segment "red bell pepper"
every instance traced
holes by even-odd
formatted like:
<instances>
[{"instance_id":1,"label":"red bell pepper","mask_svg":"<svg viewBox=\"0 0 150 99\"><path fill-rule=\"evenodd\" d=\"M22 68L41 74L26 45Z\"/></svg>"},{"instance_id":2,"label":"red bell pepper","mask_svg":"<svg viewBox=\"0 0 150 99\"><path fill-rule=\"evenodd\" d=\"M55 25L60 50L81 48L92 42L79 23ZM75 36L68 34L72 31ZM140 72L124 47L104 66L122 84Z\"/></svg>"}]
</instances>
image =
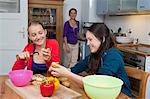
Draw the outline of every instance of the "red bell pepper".
<instances>
[{"instance_id":1,"label":"red bell pepper","mask_svg":"<svg viewBox=\"0 0 150 99\"><path fill-rule=\"evenodd\" d=\"M41 93L43 97L47 97L52 96L52 95L54 91L54 85L53 81L46 81L44 82L40 85L40 87Z\"/></svg>"}]
</instances>

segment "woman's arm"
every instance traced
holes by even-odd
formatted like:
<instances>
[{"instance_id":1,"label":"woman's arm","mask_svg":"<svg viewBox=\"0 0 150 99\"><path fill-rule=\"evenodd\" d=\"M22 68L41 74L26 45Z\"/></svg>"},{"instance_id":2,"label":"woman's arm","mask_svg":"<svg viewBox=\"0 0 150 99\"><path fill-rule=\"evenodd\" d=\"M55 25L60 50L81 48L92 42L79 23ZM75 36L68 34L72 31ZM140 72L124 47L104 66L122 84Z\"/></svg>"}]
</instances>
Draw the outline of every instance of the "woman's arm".
<instances>
[{"instance_id":1,"label":"woman's arm","mask_svg":"<svg viewBox=\"0 0 150 99\"><path fill-rule=\"evenodd\" d=\"M67 77L68 78L77 83L79 87L80 86L82 89L83 87L83 83L82 79L83 77L78 75L71 72L70 71L70 75L69 73Z\"/></svg>"},{"instance_id":2,"label":"woman's arm","mask_svg":"<svg viewBox=\"0 0 150 99\"><path fill-rule=\"evenodd\" d=\"M75 82L78 83L79 86L83 87L82 77L78 75L73 73L68 69L63 66L62 66L58 64L57 66L60 68L53 68L53 67L52 65L49 69L49 71L52 71L51 74L56 77L66 77Z\"/></svg>"},{"instance_id":3,"label":"woman's arm","mask_svg":"<svg viewBox=\"0 0 150 99\"><path fill-rule=\"evenodd\" d=\"M78 74L86 70L88 67L89 56L86 56L84 60L79 61L76 65L71 68L71 72L76 73L74 74Z\"/></svg>"},{"instance_id":4,"label":"woman's arm","mask_svg":"<svg viewBox=\"0 0 150 99\"><path fill-rule=\"evenodd\" d=\"M89 58L89 56L86 57L86 58L75 65L75 66L70 69L65 68L65 67L55 63L56 64L58 68L52 68L54 67L52 62L52 65L49 69L49 71L53 71L50 73L54 76L59 77L66 77L79 84L80 87L83 87L82 76L76 75L79 73L80 73L88 68L88 65L87 65Z\"/></svg>"},{"instance_id":5,"label":"woman's arm","mask_svg":"<svg viewBox=\"0 0 150 99\"><path fill-rule=\"evenodd\" d=\"M18 58L15 62L12 68L12 70L16 70L23 69L26 67L27 63L26 59L24 59L28 57L27 56L29 57L29 53L32 53L33 51L33 47L34 49L33 44L27 44L23 50L21 54L22 55L18 55ZM16 56L16 58L17 58L17 57Z\"/></svg>"},{"instance_id":6,"label":"woman's arm","mask_svg":"<svg viewBox=\"0 0 150 99\"><path fill-rule=\"evenodd\" d=\"M68 43L67 41L67 37L64 37L64 43L66 47Z\"/></svg>"},{"instance_id":7,"label":"woman's arm","mask_svg":"<svg viewBox=\"0 0 150 99\"><path fill-rule=\"evenodd\" d=\"M67 35L69 27L68 21L66 21L64 25L63 36L64 43L63 44L63 48L65 52L70 52L70 49L68 45L67 39Z\"/></svg>"},{"instance_id":8,"label":"woman's arm","mask_svg":"<svg viewBox=\"0 0 150 99\"><path fill-rule=\"evenodd\" d=\"M65 45L67 45L67 36L69 25L68 26L68 22L69 21L65 22L63 32L63 36Z\"/></svg>"}]
</instances>

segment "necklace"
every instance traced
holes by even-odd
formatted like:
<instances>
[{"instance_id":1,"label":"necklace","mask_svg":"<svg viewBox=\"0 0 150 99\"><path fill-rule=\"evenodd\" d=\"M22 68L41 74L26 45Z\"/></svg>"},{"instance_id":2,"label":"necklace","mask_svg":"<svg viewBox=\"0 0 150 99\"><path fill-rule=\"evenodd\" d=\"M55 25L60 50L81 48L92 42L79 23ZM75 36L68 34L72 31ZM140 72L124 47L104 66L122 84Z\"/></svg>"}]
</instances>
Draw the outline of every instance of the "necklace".
<instances>
[{"instance_id":1,"label":"necklace","mask_svg":"<svg viewBox=\"0 0 150 99\"><path fill-rule=\"evenodd\" d=\"M77 22L74 20L70 20L70 24L73 28L77 28Z\"/></svg>"}]
</instances>

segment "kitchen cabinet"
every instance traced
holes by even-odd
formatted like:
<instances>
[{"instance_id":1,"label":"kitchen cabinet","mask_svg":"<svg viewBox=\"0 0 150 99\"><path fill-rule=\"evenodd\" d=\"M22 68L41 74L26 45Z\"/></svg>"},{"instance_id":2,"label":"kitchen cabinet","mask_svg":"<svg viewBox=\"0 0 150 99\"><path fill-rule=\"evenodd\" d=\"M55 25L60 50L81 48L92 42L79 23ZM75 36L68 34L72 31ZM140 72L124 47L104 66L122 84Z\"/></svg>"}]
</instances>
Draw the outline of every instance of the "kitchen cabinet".
<instances>
[{"instance_id":1,"label":"kitchen cabinet","mask_svg":"<svg viewBox=\"0 0 150 99\"><path fill-rule=\"evenodd\" d=\"M149 11L150 7L150 1L148 0L139 0L138 3L138 7L139 11L145 10L143 11Z\"/></svg>"},{"instance_id":2,"label":"kitchen cabinet","mask_svg":"<svg viewBox=\"0 0 150 99\"><path fill-rule=\"evenodd\" d=\"M150 4L149 0L97 0L97 14L100 15L106 15L104 14L113 15L120 15L135 14L146 14L150 13Z\"/></svg>"},{"instance_id":3,"label":"kitchen cabinet","mask_svg":"<svg viewBox=\"0 0 150 99\"><path fill-rule=\"evenodd\" d=\"M126 11L124 12L132 11L136 11L137 7L137 4L138 0L122 0L121 3L121 11Z\"/></svg>"},{"instance_id":4,"label":"kitchen cabinet","mask_svg":"<svg viewBox=\"0 0 150 99\"><path fill-rule=\"evenodd\" d=\"M62 45L62 39L63 41L62 37L63 21L63 0L29 0L29 8L28 12L29 14L28 18L29 16L29 21L32 20L37 20L41 22L44 26L44 28L48 30L47 38L52 38L57 39L60 45Z\"/></svg>"},{"instance_id":5,"label":"kitchen cabinet","mask_svg":"<svg viewBox=\"0 0 150 99\"><path fill-rule=\"evenodd\" d=\"M108 13L112 13L119 12L121 9L121 2L120 1L122 0L108 0Z\"/></svg>"},{"instance_id":6,"label":"kitchen cabinet","mask_svg":"<svg viewBox=\"0 0 150 99\"><path fill-rule=\"evenodd\" d=\"M54 8L30 8L30 20L36 20L40 21L43 25L45 29L47 29L48 34L47 35L48 38L57 38L55 37L56 35L56 9Z\"/></svg>"},{"instance_id":7,"label":"kitchen cabinet","mask_svg":"<svg viewBox=\"0 0 150 99\"><path fill-rule=\"evenodd\" d=\"M137 4L137 0L97 0L97 5L98 9L97 7L97 13L100 14L113 14L124 11L124 12L129 11L135 11L136 9Z\"/></svg>"},{"instance_id":8,"label":"kitchen cabinet","mask_svg":"<svg viewBox=\"0 0 150 99\"><path fill-rule=\"evenodd\" d=\"M110 14L115 13L119 11L120 11L120 0L97 0L97 4L96 13L99 15L103 15L112 13Z\"/></svg>"}]
</instances>

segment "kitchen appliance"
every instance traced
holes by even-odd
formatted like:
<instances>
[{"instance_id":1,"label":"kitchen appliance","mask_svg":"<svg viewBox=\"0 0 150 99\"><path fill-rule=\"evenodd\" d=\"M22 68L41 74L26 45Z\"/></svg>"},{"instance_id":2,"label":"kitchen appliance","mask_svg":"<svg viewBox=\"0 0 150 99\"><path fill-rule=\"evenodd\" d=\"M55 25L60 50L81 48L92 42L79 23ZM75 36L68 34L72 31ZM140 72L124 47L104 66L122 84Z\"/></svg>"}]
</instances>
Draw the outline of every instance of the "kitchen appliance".
<instances>
[{"instance_id":1,"label":"kitchen appliance","mask_svg":"<svg viewBox=\"0 0 150 99\"><path fill-rule=\"evenodd\" d=\"M135 68L144 70L146 72L150 72L150 46L148 45L140 44L136 44L138 45L127 46L129 45L125 46L123 46L117 47L123 52L124 56L124 61L126 65L126 66L130 66ZM131 89L133 89L138 93L140 88L139 88L140 86L139 85L140 81L133 79L129 78L131 83ZM146 99L150 99L150 76L147 81L146 90Z\"/></svg>"},{"instance_id":2,"label":"kitchen appliance","mask_svg":"<svg viewBox=\"0 0 150 99\"><path fill-rule=\"evenodd\" d=\"M119 48L124 54L124 60L127 66L128 64L129 66L141 69L147 72L150 72L150 46L140 45L141 44L133 46L119 47Z\"/></svg>"},{"instance_id":3,"label":"kitchen appliance","mask_svg":"<svg viewBox=\"0 0 150 99\"><path fill-rule=\"evenodd\" d=\"M81 0L81 4L83 4L81 7L81 13L82 11L81 16L81 21L84 22L104 22L104 16L100 15L97 15L96 12L96 4L97 4L96 0Z\"/></svg>"},{"instance_id":4,"label":"kitchen appliance","mask_svg":"<svg viewBox=\"0 0 150 99\"><path fill-rule=\"evenodd\" d=\"M89 55L90 51L89 47L87 46L86 41L83 41L79 40L79 52L78 56L79 54L78 60L82 60L85 59L86 56ZM85 37L85 34L87 30L93 23L91 22L82 22L81 25L81 35Z\"/></svg>"}]
</instances>

